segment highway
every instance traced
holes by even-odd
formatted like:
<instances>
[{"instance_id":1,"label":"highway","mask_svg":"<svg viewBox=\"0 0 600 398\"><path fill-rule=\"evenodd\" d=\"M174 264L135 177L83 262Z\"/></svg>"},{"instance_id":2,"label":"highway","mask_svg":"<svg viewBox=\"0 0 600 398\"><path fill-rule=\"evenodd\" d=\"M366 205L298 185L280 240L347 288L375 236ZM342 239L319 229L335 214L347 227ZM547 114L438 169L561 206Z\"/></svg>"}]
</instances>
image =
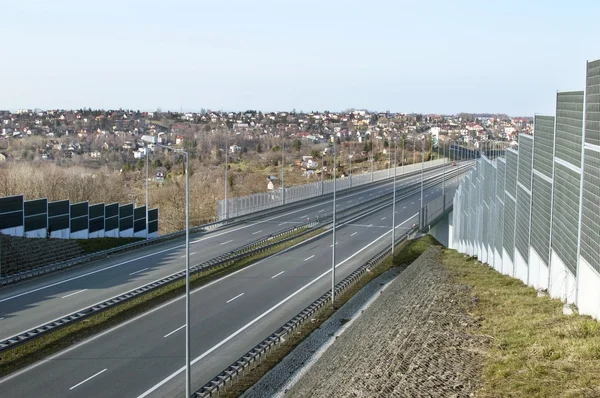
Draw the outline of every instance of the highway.
<instances>
[{"instance_id":1,"label":"highway","mask_svg":"<svg viewBox=\"0 0 600 398\"><path fill-rule=\"evenodd\" d=\"M261 261L253 265L193 291L191 304L192 368L192 390L197 389L300 311L331 287L330 277L332 237L330 231L319 237ZM100 397L115 396L124 397L147 396L168 397L184 395L184 300L178 298L53 356L0 381L0 386L5 396L32 396L42 393L48 397ZM337 241L336 276L339 281L390 243L391 235L391 202L390 206L349 224L339 225L336 235ZM416 194L397 203L396 225L399 233L405 231L416 222L420 195ZM427 202L441 194L441 187L433 187L425 192ZM215 246L232 239L225 234L213 239L211 244ZM448 195L453 193L455 179L446 188Z\"/></svg>"},{"instance_id":2,"label":"highway","mask_svg":"<svg viewBox=\"0 0 600 398\"><path fill-rule=\"evenodd\" d=\"M14 285L8 286L0 290L0 339L5 339L82 309L178 272L185 268L185 248L181 238L91 263L84 266ZM262 237L287 228L331 211L331 199L325 199L297 209L274 214L266 219L225 228L191 238L190 253L190 265L196 265ZM391 192L392 188L391 182L373 187L366 187L358 193L339 193L338 198L338 209L349 208L364 200ZM438 171L425 172L425 178L441 173ZM420 176L410 176L404 181L418 181Z\"/></svg>"}]
</instances>

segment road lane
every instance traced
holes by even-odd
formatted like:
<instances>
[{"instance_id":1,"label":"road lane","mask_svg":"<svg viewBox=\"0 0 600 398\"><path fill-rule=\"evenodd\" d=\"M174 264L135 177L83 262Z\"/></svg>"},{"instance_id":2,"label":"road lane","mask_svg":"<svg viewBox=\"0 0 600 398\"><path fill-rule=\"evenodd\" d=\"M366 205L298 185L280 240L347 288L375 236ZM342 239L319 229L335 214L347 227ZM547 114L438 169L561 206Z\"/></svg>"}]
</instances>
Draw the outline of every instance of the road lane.
<instances>
[{"instance_id":1,"label":"road lane","mask_svg":"<svg viewBox=\"0 0 600 398\"><path fill-rule=\"evenodd\" d=\"M12 336L86 307L134 289L182 270L186 267L181 257L185 252L185 248L172 242L168 242L131 253L125 254L90 267L75 269L66 280L63 273L0 290L0 316L12 320L0 330L0 339ZM260 227L263 236L289 227L299 215L316 217L320 210L332 211L331 199L322 204L309 206L311 212L302 214L307 209L299 209L274 216L264 221L235 227L195 239L191 247L197 255L191 257L192 265L198 264L205 260L235 249L249 240L254 240L259 237L252 234L252 228ZM392 185L388 184L345 195L345 197L361 195L364 191L373 191L379 196L392 191ZM79 295L76 300L60 300L64 296L80 290L88 290L83 294ZM282 218L290 225L280 226ZM430 174L434 175L440 171L431 171ZM415 175L412 180L421 178Z\"/></svg>"},{"instance_id":2,"label":"road lane","mask_svg":"<svg viewBox=\"0 0 600 398\"><path fill-rule=\"evenodd\" d=\"M74 396L133 396L141 393L180 367L183 362L184 345L181 339L163 337L185 322L182 299L172 304L152 312L107 334L59 355L35 368L35 374L43 376L31 383L25 381L27 371L0 382L3 390L11 396L29 396L43 386L46 396L66 396L68 388L102 368L108 371L67 394ZM331 237L329 233L318 240L301 245L292 251L274 256L205 288L197 290L193 293L191 326L193 357L198 357L220 343L223 339L262 314L297 288L308 283L325 270L330 268L330 249ZM194 366L194 388L197 388L294 315L326 290L330 283L329 278L322 278L295 297L282 305L198 362L200 366ZM338 229L338 264L342 264L337 275L339 280L388 244L390 224L385 229L357 227L353 224L343 225ZM391 206L364 218L362 222L384 227L381 216L391 212ZM351 254L378 235L383 236L375 244L346 261ZM396 216L399 223L418 209L410 206ZM170 381L159 390L171 397ZM243 295L226 306L225 302L234 296L242 291ZM305 262L307 251L315 255L314 260ZM172 381L176 387L176 376Z\"/></svg>"}]
</instances>

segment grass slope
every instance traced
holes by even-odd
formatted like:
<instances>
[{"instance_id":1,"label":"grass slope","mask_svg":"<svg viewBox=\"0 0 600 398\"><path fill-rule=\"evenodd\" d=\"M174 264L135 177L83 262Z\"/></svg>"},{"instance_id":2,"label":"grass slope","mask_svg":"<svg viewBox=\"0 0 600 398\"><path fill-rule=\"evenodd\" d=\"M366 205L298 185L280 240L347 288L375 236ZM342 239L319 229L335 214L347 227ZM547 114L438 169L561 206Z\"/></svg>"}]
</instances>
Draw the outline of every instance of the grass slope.
<instances>
[{"instance_id":1,"label":"grass slope","mask_svg":"<svg viewBox=\"0 0 600 398\"><path fill-rule=\"evenodd\" d=\"M535 289L525 286L521 281L501 274L486 265L453 250L445 250L444 263L451 271L457 283L472 286L474 307L471 314L481 319L481 324L473 333L491 336L491 345L485 354L486 360L482 375L483 386L476 396L483 397L600 397L600 323L587 316L574 315L568 316L562 314L563 302L547 297L539 297Z\"/></svg>"}]
</instances>

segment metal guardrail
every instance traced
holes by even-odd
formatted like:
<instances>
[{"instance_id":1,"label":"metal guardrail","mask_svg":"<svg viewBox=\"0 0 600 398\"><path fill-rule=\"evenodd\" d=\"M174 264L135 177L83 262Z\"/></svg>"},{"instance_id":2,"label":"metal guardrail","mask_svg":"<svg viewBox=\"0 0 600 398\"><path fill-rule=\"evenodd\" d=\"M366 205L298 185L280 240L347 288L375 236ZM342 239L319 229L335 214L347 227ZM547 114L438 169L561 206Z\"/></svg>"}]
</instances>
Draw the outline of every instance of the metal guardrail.
<instances>
[{"instance_id":1,"label":"metal guardrail","mask_svg":"<svg viewBox=\"0 0 600 398\"><path fill-rule=\"evenodd\" d=\"M234 381L238 377L243 376L246 372L251 370L257 365L268 355L270 351L284 342L285 338L309 320L321 309L327 304L331 302L331 290L329 290L272 334L241 357L194 393L195 398L207 398L226 390ZM335 285L335 295L338 296L354 284L370 269L380 264L391 252L391 244L377 254L341 281ZM417 227L413 227L405 234L398 237L395 243L397 244L407 239L417 231Z\"/></svg>"},{"instance_id":2,"label":"metal guardrail","mask_svg":"<svg viewBox=\"0 0 600 398\"><path fill-rule=\"evenodd\" d=\"M92 253L57 263L31 269L0 278L0 286L6 285L65 269L123 252L161 243L184 236L186 231L182 230L158 237L128 244L105 250ZM319 201L324 197L331 196L331 194L326 194L316 197L310 198L300 202L296 202L248 214L238 217L206 224L190 228L190 235L227 225L232 226L262 217L266 214L270 214L274 211L286 211L305 206L314 201ZM364 189L366 185L363 185L344 190L344 194ZM388 183L390 179L386 179L375 182L369 185L374 187ZM416 171L403 174L402 179L416 175L421 171ZM427 173L435 170L439 170L443 166L434 166L427 169Z\"/></svg>"},{"instance_id":3,"label":"metal guardrail","mask_svg":"<svg viewBox=\"0 0 600 398\"><path fill-rule=\"evenodd\" d=\"M33 329L8 338L0 342L0 353L4 352L17 346L40 337L50 332L82 320L106 310L177 281L185 278L186 270L178 272L151 283L113 297L55 320ZM332 214L326 214L315 220L285 229L256 240L240 247L190 268L190 275L224 265L270 249L275 246L305 235L332 221ZM336 220L340 221L351 218L362 217L389 205L392 194L389 193L364 202L359 205L337 211ZM406 185L404 188L409 190L396 198L398 202L420 190L420 183L415 182ZM263 244L301 229L307 229L303 232L264 246ZM442 177L436 176L425 183L424 187L435 185Z\"/></svg>"},{"instance_id":4,"label":"metal guardrail","mask_svg":"<svg viewBox=\"0 0 600 398\"><path fill-rule=\"evenodd\" d=\"M193 394L197 398L207 398L226 390L234 381L237 377L244 376L246 372L251 370L257 365L275 348L285 341L285 337L290 334L312 317L331 300L331 290L329 290L275 332L253 348L199 389ZM360 279L367 270L380 264L382 260L391 254L391 244L377 254L335 286L335 292L336 296L350 287ZM414 226L408 232L396 239L397 244L416 234L421 230L419 226ZM452 209L452 204L445 206L442 214L437 216L434 222ZM464 171L462 167L451 174L458 174Z\"/></svg>"},{"instance_id":5,"label":"metal guardrail","mask_svg":"<svg viewBox=\"0 0 600 398\"><path fill-rule=\"evenodd\" d=\"M4 352L17 346L40 337L50 332L82 320L98 313L105 311L110 308L177 281L185 278L186 270L178 272L151 283L113 297L47 323L41 326L8 338L0 342L0 353ZM224 265L265 251L275 246L300 237L313 231L318 227L318 223L314 221L286 229L257 240L232 251L213 258L190 268L190 275ZM263 244L301 229L306 229L300 233L267 245Z\"/></svg>"},{"instance_id":6,"label":"metal guardrail","mask_svg":"<svg viewBox=\"0 0 600 398\"><path fill-rule=\"evenodd\" d=\"M46 324L0 341L0 354L17 346L33 340L53 331L82 320L150 292L185 278L186 270L178 272L151 283L113 297L47 323ZM285 229L254 241L190 268L190 275L222 266L255 254L261 253L283 243L303 236L328 223L332 220L332 215L324 215L319 221L315 220ZM362 213L367 207L373 212L373 206L381 206L382 199L379 197L373 200L365 202L360 206L354 207L340 211L336 218L340 220L350 218ZM265 244L270 241L299 230L306 229L304 231L273 243ZM374 200L378 203L373 204Z\"/></svg>"}]
</instances>

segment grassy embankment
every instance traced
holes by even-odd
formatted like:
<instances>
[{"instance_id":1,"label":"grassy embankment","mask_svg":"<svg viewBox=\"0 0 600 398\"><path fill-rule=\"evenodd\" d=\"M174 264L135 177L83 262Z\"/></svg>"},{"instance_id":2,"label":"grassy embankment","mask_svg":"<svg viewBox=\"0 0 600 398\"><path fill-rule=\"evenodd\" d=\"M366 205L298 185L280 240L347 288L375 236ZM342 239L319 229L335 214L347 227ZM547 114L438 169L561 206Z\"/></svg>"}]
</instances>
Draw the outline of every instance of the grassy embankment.
<instances>
[{"instance_id":1,"label":"grassy embankment","mask_svg":"<svg viewBox=\"0 0 600 398\"><path fill-rule=\"evenodd\" d=\"M538 296L537 291L517 280L500 274L491 268L453 250L445 249L442 261L449 271L454 282L473 287L471 293L475 299L471 315L482 319L481 325L470 333L489 336L491 343L483 353L484 365L481 371L481 388L476 395L481 397L600 397L600 324L589 317L577 315L567 316L562 314L563 304L558 300ZM220 397L237 397L255 383L332 315L335 310L327 306L276 349L252 371L248 373L225 392ZM440 244L428 235L418 240L402 243L393 259L389 257L338 298L336 308L340 307L369 282L393 267L406 267L420 256L429 246Z\"/></svg>"},{"instance_id":2,"label":"grassy embankment","mask_svg":"<svg viewBox=\"0 0 600 398\"><path fill-rule=\"evenodd\" d=\"M476 396L483 397L600 397L600 323L587 316L575 315L567 316L562 313L563 305L561 301L544 296L538 297L537 291L518 280L501 274L472 258L467 257L453 250L445 250L443 261L458 283L471 286L475 304L471 314L482 319L481 326L471 332L491 337L491 343L484 355L485 363L481 376L482 387Z\"/></svg>"}]
</instances>

